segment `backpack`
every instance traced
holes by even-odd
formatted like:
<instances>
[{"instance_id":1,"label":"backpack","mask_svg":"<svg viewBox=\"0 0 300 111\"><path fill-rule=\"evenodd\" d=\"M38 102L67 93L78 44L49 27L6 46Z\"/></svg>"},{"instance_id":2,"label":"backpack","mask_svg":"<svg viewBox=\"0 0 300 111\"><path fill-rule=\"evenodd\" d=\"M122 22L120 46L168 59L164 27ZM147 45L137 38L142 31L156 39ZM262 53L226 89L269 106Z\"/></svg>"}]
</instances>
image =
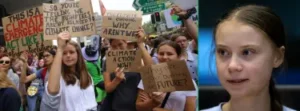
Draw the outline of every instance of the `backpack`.
<instances>
[{"instance_id":1,"label":"backpack","mask_svg":"<svg viewBox=\"0 0 300 111\"><path fill-rule=\"evenodd\" d=\"M43 83L45 83L45 79L47 72L47 68L43 68L42 71L42 77Z\"/></svg>"}]
</instances>

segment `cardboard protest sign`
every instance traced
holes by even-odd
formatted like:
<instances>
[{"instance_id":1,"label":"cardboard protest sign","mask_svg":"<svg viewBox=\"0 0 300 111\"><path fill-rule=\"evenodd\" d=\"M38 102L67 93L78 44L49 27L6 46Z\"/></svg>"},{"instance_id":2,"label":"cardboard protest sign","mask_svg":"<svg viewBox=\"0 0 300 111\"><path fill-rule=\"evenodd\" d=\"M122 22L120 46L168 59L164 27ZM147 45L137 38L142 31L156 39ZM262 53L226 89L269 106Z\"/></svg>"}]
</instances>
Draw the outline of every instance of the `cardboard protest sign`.
<instances>
[{"instance_id":1,"label":"cardboard protest sign","mask_svg":"<svg viewBox=\"0 0 300 111\"><path fill-rule=\"evenodd\" d=\"M145 92L163 92L182 91L186 91L195 90L195 89L190 73L188 69L185 61L171 61L167 63L156 64L158 65L147 66L140 68L140 71L144 87Z\"/></svg>"},{"instance_id":2,"label":"cardboard protest sign","mask_svg":"<svg viewBox=\"0 0 300 111\"><path fill-rule=\"evenodd\" d=\"M45 40L49 40L56 39L58 34L61 32L66 31L70 32L73 38L74 37L78 37L83 36L92 35L96 34L95 27L95 22L93 16L93 12L91 2L90 0L80 0L82 1L74 2L69 2L53 4L44 3L43 5L44 11L43 10L44 16L43 15L44 21L44 35Z\"/></svg>"},{"instance_id":3,"label":"cardboard protest sign","mask_svg":"<svg viewBox=\"0 0 300 111\"><path fill-rule=\"evenodd\" d=\"M124 72L128 72L130 71L137 72L139 67L143 66L142 65L141 60L142 57L141 52L140 50L110 50L112 51L108 51L106 55L106 71L109 72L113 72L115 71L117 67L122 68L124 68Z\"/></svg>"},{"instance_id":4,"label":"cardboard protest sign","mask_svg":"<svg viewBox=\"0 0 300 111\"><path fill-rule=\"evenodd\" d=\"M102 23L101 36L105 38L121 39L131 41L136 41L136 36L139 26L143 25L142 24L142 12L140 11L119 11L107 10L102 20L104 21Z\"/></svg>"},{"instance_id":5,"label":"cardboard protest sign","mask_svg":"<svg viewBox=\"0 0 300 111\"><path fill-rule=\"evenodd\" d=\"M49 42L45 42L43 37L43 18L42 7L35 7L12 15L7 17L2 18L3 25L4 37L6 43L6 47L10 56L13 55L17 55L21 52L23 51L27 51L33 49L35 49L31 47L39 48L39 51L40 50L47 46L52 45L52 41L50 45Z\"/></svg>"}]
</instances>

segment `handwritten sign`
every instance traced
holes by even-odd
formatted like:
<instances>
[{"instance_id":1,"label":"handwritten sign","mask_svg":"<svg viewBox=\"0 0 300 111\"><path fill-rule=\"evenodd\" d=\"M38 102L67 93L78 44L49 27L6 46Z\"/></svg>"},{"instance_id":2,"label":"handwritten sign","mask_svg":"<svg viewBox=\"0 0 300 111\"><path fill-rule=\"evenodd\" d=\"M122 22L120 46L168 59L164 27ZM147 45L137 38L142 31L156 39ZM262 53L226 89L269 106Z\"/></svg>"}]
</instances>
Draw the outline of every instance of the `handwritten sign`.
<instances>
[{"instance_id":1,"label":"handwritten sign","mask_svg":"<svg viewBox=\"0 0 300 111\"><path fill-rule=\"evenodd\" d=\"M101 36L105 38L121 39L131 41L136 41L136 36L138 28L142 25L142 12L138 11L119 11L107 10L102 20L104 21L102 23Z\"/></svg>"},{"instance_id":2,"label":"handwritten sign","mask_svg":"<svg viewBox=\"0 0 300 111\"><path fill-rule=\"evenodd\" d=\"M44 41L43 30L43 20L42 7L36 7L29 9L12 15L7 17L2 18L3 26L4 30L4 38L6 43L6 47L10 56L13 55L18 55L20 52L25 51L29 51L34 49L38 51L39 51L44 48L52 45L52 41Z\"/></svg>"},{"instance_id":3,"label":"handwritten sign","mask_svg":"<svg viewBox=\"0 0 300 111\"><path fill-rule=\"evenodd\" d=\"M165 92L180 91L184 91L195 90L194 84L193 84L191 76L189 72L185 61L171 61L167 63L163 63L155 65L142 67L140 70L141 75L143 82L144 87L146 92Z\"/></svg>"},{"instance_id":4,"label":"handwritten sign","mask_svg":"<svg viewBox=\"0 0 300 111\"><path fill-rule=\"evenodd\" d=\"M82 1L74 2L67 2L63 3L53 4L44 3L43 5L44 11L43 10L44 16L43 15L44 21L44 32L45 40L49 40L56 39L58 34L61 32L66 31L70 32L70 34L74 37L78 37L83 36L92 35L96 34L95 27L95 22L93 16L93 12L90 0L80 0Z\"/></svg>"},{"instance_id":5,"label":"handwritten sign","mask_svg":"<svg viewBox=\"0 0 300 111\"><path fill-rule=\"evenodd\" d=\"M106 60L106 71L109 72L113 72L115 71L117 67L122 68L124 68L125 73L126 72L130 71L137 72L138 67L141 67L141 57L142 59L141 51L139 50L110 50L112 51L108 51L106 55L107 59Z\"/></svg>"}]
</instances>

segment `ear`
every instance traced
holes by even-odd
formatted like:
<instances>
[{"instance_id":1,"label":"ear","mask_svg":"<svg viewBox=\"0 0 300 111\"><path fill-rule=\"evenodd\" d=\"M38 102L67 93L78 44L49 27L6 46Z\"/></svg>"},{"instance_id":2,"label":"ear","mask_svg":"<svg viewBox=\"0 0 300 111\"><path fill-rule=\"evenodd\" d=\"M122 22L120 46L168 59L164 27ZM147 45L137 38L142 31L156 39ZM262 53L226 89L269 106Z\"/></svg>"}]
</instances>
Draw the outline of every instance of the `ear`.
<instances>
[{"instance_id":1,"label":"ear","mask_svg":"<svg viewBox=\"0 0 300 111\"><path fill-rule=\"evenodd\" d=\"M277 50L276 58L275 56L273 63L273 68L278 68L283 62L285 57L284 56L285 52L285 48L286 47L282 46Z\"/></svg>"}]
</instances>

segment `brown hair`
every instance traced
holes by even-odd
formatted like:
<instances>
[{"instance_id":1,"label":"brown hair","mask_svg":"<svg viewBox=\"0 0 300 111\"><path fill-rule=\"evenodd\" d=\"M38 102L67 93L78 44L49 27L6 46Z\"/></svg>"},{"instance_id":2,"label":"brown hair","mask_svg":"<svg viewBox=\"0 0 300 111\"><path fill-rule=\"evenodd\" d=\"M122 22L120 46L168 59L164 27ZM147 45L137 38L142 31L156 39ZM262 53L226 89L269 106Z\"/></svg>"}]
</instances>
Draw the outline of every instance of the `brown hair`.
<instances>
[{"instance_id":1,"label":"brown hair","mask_svg":"<svg viewBox=\"0 0 300 111\"><path fill-rule=\"evenodd\" d=\"M66 81L67 85L71 85L70 84L74 85L76 82L76 78L79 79L80 84L80 88L82 89L86 89L91 83L91 78L89 76L85 63L84 59L82 55L80 45L73 41L71 41L67 43L75 47L77 53L78 59L75 68L75 72L71 71L71 69L64 64L62 66L62 75L64 80Z\"/></svg>"},{"instance_id":2,"label":"brown hair","mask_svg":"<svg viewBox=\"0 0 300 111\"><path fill-rule=\"evenodd\" d=\"M21 94L17 88L16 88L15 84L13 84L9 78L8 79L7 74L3 73L5 72L0 71L0 88L13 88L17 91L20 96Z\"/></svg>"},{"instance_id":3,"label":"brown hair","mask_svg":"<svg viewBox=\"0 0 300 111\"><path fill-rule=\"evenodd\" d=\"M177 55L180 56L181 56L182 52L182 50L180 46L176 43L172 41L168 40L166 41L165 41L159 44L157 51L158 53L160 48L160 47L166 45L167 45L175 49Z\"/></svg>"},{"instance_id":4,"label":"brown hair","mask_svg":"<svg viewBox=\"0 0 300 111\"><path fill-rule=\"evenodd\" d=\"M213 40L215 41L216 36L216 32L218 28L219 24L223 23L225 21L232 20L234 19L252 26L260 30L265 34L266 34L269 39L273 42L278 49L282 46L286 46L285 39L286 36L283 24L279 16L276 15L270 8L262 6L252 5L247 5L245 6L239 7L230 12L225 14L217 23L216 27L214 30L214 35ZM272 77L269 82L269 90L271 105L271 111L281 111L283 110L281 100L279 94L276 89L274 81ZM286 61L284 61L284 62L279 68L275 68L273 69L273 73L278 73L277 71L283 70Z\"/></svg>"},{"instance_id":5,"label":"brown hair","mask_svg":"<svg viewBox=\"0 0 300 111\"><path fill-rule=\"evenodd\" d=\"M188 39L185 35L177 33L176 34L172 34L171 37L171 41L175 41L178 37L182 36Z\"/></svg>"}]
</instances>

